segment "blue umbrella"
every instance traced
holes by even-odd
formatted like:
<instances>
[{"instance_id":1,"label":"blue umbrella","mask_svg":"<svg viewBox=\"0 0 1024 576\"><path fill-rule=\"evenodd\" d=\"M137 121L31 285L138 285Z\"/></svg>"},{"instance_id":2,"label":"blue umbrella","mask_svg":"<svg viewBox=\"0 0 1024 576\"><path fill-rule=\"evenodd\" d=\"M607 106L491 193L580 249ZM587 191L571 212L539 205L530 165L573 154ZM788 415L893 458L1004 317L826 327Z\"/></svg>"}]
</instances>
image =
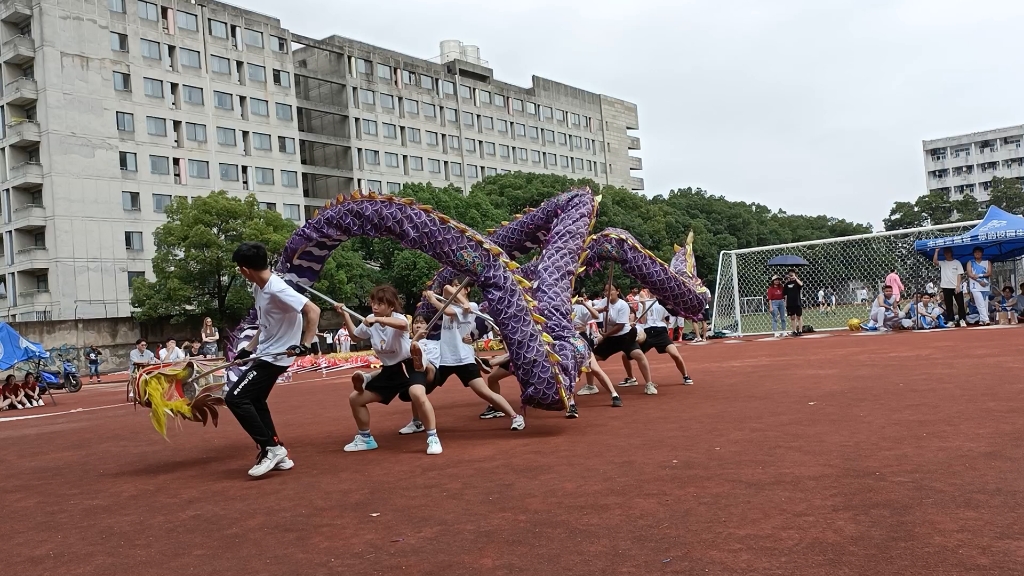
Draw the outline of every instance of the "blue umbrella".
<instances>
[{"instance_id":1,"label":"blue umbrella","mask_svg":"<svg viewBox=\"0 0 1024 576\"><path fill-rule=\"evenodd\" d=\"M7 370L20 362L50 357L40 344L31 342L20 335L8 323L0 322L0 370Z\"/></svg>"},{"instance_id":2,"label":"blue umbrella","mask_svg":"<svg viewBox=\"0 0 1024 576\"><path fill-rule=\"evenodd\" d=\"M809 264L806 260L798 256L792 255L783 255L771 259L767 264L767 266L777 266L784 267L788 266L791 267L808 266Z\"/></svg>"}]
</instances>

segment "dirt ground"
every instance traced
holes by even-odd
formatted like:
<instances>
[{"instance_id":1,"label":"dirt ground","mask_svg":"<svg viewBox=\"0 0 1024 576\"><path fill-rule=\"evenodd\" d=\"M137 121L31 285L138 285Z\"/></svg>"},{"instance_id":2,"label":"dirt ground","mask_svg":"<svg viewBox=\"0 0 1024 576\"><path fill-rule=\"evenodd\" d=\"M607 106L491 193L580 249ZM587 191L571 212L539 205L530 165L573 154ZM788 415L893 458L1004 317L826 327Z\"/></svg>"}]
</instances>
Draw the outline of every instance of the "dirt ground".
<instances>
[{"instance_id":1,"label":"dirt ground","mask_svg":"<svg viewBox=\"0 0 1024 576\"><path fill-rule=\"evenodd\" d=\"M560 413L526 411L527 430L512 433L508 420L479 420L484 404L453 379L433 394L444 454L427 457L424 435L399 436L396 431L409 420L408 404L370 407L378 451L351 454L341 450L356 432L346 400L351 387L347 374L312 375L278 387L270 396L275 422L296 463L294 470L247 478L257 451L225 409L218 429L185 422L162 439L143 412L124 404L123 386L89 386L77 395L57 394L58 406L0 413L0 538L4 575L357 574L786 574L1024 574L1024 485L1021 374L1024 369L1024 328L959 330L925 334L837 335L683 346L694 386L683 387L668 357L650 353L659 395L646 397L641 386L622 389L624 408L611 408L606 394L579 397L581 418L567 421ZM622 365L615 358L605 364L615 381L622 380ZM504 395L513 399L515 384L509 380Z\"/></svg>"}]
</instances>

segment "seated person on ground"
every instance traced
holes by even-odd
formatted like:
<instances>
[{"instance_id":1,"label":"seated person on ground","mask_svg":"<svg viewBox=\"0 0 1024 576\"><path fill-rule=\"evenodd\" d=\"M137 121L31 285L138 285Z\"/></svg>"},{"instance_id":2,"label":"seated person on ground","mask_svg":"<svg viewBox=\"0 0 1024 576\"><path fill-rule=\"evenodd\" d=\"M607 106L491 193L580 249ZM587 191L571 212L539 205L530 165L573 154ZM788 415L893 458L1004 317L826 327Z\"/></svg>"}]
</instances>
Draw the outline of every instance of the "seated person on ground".
<instances>
[{"instance_id":1,"label":"seated person on ground","mask_svg":"<svg viewBox=\"0 0 1024 576\"><path fill-rule=\"evenodd\" d=\"M1018 298L1013 294L1013 290L1011 286L1005 286L1002 290L1002 294L998 300L997 317L1000 324L1018 324L1018 319L1017 311L1018 303Z\"/></svg>"},{"instance_id":2,"label":"seated person on ground","mask_svg":"<svg viewBox=\"0 0 1024 576\"><path fill-rule=\"evenodd\" d=\"M30 372L27 372L22 385L26 401L32 406L43 406L42 394L40 390L34 374Z\"/></svg>"},{"instance_id":3,"label":"seated person on ground","mask_svg":"<svg viewBox=\"0 0 1024 576\"><path fill-rule=\"evenodd\" d=\"M867 330L879 330L888 331L900 326L900 319L897 306L898 302L893 293L893 287L889 285L885 285L882 292L872 303L872 307L870 315L870 320L867 325Z\"/></svg>"},{"instance_id":4,"label":"seated person on ground","mask_svg":"<svg viewBox=\"0 0 1024 576\"><path fill-rule=\"evenodd\" d=\"M5 378L5 382L0 390L5 400L5 405L17 409L22 409L30 407L24 395L24 392L20 384L16 380L15 375L11 374Z\"/></svg>"},{"instance_id":5,"label":"seated person on ground","mask_svg":"<svg viewBox=\"0 0 1024 576\"><path fill-rule=\"evenodd\" d=\"M921 301L916 306L919 322L918 328L922 329L943 328L947 327L941 310L934 304L932 295L926 293L921 297Z\"/></svg>"}]
</instances>

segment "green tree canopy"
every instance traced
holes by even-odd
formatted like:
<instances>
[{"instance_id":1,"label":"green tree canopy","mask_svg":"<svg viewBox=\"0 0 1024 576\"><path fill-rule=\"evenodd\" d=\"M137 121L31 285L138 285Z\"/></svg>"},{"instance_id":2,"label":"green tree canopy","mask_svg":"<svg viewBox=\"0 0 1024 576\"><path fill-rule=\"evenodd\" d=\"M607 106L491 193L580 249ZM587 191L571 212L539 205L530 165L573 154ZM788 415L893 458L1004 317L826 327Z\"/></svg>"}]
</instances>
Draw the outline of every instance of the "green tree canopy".
<instances>
[{"instance_id":1,"label":"green tree canopy","mask_svg":"<svg viewBox=\"0 0 1024 576\"><path fill-rule=\"evenodd\" d=\"M934 190L919 197L912 203L901 201L895 202L888 217L883 220L883 225L886 231L899 230L977 220L984 216L984 209L977 199L971 194L965 194L959 199L952 199L945 193Z\"/></svg>"},{"instance_id":2,"label":"green tree canopy","mask_svg":"<svg viewBox=\"0 0 1024 576\"><path fill-rule=\"evenodd\" d=\"M992 180L992 186L989 192L989 204L1000 208L1013 214L1020 215L1024 214L1024 186L1020 180L1013 178L994 177Z\"/></svg>"}]
</instances>

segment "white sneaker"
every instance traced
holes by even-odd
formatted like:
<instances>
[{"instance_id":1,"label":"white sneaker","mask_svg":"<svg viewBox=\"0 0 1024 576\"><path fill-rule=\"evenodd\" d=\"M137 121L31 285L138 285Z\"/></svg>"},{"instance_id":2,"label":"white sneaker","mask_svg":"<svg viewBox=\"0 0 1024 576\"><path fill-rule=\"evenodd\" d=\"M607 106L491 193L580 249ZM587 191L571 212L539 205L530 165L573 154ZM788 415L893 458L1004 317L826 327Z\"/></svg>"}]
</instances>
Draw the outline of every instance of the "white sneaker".
<instances>
[{"instance_id":1,"label":"white sneaker","mask_svg":"<svg viewBox=\"0 0 1024 576\"><path fill-rule=\"evenodd\" d=\"M263 475L273 469L280 462L287 457L287 450L282 446L275 446L267 449L262 458L254 467L249 470L248 474L252 477L258 477Z\"/></svg>"},{"instance_id":2,"label":"white sneaker","mask_svg":"<svg viewBox=\"0 0 1024 576\"><path fill-rule=\"evenodd\" d=\"M623 380L623 381L618 384L619 387L624 387L635 386L639 385L635 378L630 377Z\"/></svg>"},{"instance_id":3,"label":"white sneaker","mask_svg":"<svg viewBox=\"0 0 1024 576\"><path fill-rule=\"evenodd\" d=\"M427 437L427 455L436 455L442 453L442 449L441 444L437 435L432 435Z\"/></svg>"},{"instance_id":4,"label":"white sneaker","mask_svg":"<svg viewBox=\"0 0 1024 576\"><path fill-rule=\"evenodd\" d=\"M648 382L645 387L645 394L650 395L657 395L658 393L656 386L653 382Z\"/></svg>"},{"instance_id":5,"label":"white sneaker","mask_svg":"<svg viewBox=\"0 0 1024 576\"><path fill-rule=\"evenodd\" d=\"M512 418L511 430L516 431L525 429L525 423L523 415L517 415Z\"/></svg>"},{"instance_id":6,"label":"white sneaker","mask_svg":"<svg viewBox=\"0 0 1024 576\"><path fill-rule=\"evenodd\" d=\"M44 401L41 397L37 402L38 402L38 406L45 406L45 402Z\"/></svg>"},{"instance_id":7,"label":"white sneaker","mask_svg":"<svg viewBox=\"0 0 1024 576\"><path fill-rule=\"evenodd\" d=\"M960 320L959 322L959 326L962 327L966 327L967 325L965 321L964 320Z\"/></svg>"},{"instance_id":8,"label":"white sneaker","mask_svg":"<svg viewBox=\"0 0 1024 576\"><path fill-rule=\"evenodd\" d=\"M17 402L11 402L13 403L10 405L19 410L24 409L24 407L20 404Z\"/></svg>"},{"instance_id":9,"label":"white sneaker","mask_svg":"<svg viewBox=\"0 0 1024 576\"><path fill-rule=\"evenodd\" d=\"M413 420L404 427L399 430L399 434L405 435L423 432L426 431L421 421Z\"/></svg>"},{"instance_id":10,"label":"white sneaker","mask_svg":"<svg viewBox=\"0 0 1024 576\"><path fill-rule=\"evenodd\" d=\"M378 446L372 436L366 438L359 434L357 434L352 442L344 447L344 451L349 452L372 450L377 448Z\"/></svg>"},{"instance_id":11,"label":"white sneaker","mask_svg":"<svg viewBox=\"0 0 1024 576\"><path fill-rule=\"evenodd\" d=\"M36 400L33 402L33 406L35 407L39 407L43 406L42 402L40 400Z\"/></svg>"},{"instance_id":12,"label":"white sneaker","mask_svg":"<svg viewBox=\"0 0 1024 576\"><path fill-rule=\"evenodd\" d=\"M274 466L274 470L282 471L289 470L295 466L294 462L286 456L279 462Z\"/></svg>"},{"instance_id":13,"label":"white sneaker","mask_svg":"<svg viewBox=\"0 0 1024 576\"><path fill-rule=\"evenodd\" d=\"M575 395L586 395L597 394L599 391L595 385L591 384L587 384L581 388Z\"/></svg>"}]
</instances>

